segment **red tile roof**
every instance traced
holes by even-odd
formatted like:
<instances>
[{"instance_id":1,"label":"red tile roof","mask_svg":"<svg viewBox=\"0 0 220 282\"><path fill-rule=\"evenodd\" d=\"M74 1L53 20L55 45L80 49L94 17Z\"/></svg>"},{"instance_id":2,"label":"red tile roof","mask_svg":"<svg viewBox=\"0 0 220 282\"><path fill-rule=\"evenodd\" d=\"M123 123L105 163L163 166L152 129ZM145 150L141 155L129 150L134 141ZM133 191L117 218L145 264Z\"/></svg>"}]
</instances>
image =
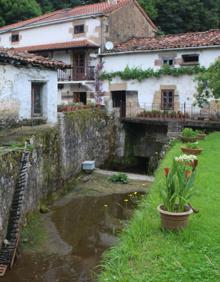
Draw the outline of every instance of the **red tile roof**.
<instances>
[{"instance_id":1,"label":"red tile roof","mask_svg":"<svg viewBox=\"0 0 220 282\"><path fill-rule=\"evenodd\" d=\"M70 17L94 15L95 14L107 14L111 12L124 6L125 6L133 1L140 7L135 0L115 0L115 3L109 1L93 4L81 6L77 6L77 7L70 9L66 9L60 10L50 13L45 14L41 16L30 19L13 24L1 27L0 32L2 31L6 31L17 28L26 27L30 26L34 24L40 24L49 21L57 20L66 19ZM150 19L146 14L144 14L149 22L153 27L155 29L156 29L155 25L153 23Z\"/></svg>"},{"instance_id":2,"label":"red tile roof","mask_svg":"<svg viewBox=\"0 0 220 282\"><path fill-rule=\"evenodd\" d=\"M128 51L151 50L162 50L179 48L183 48L211 46L215 46L220 45L220 29L215 29L217 30L213 30L202 32L195 32L173 35L169 35L157 37L133 38L125 42L120 44L110 51L108 52L124 52Z\"/></svg>"},{"instance_id":3,"label":"red tile roof","mask_svg":"<svg viewBox=\"0 0 220 282\"><path fill-rule=\"evenodd\" d=\"M71 67L62 62L50 59L40 56L26 52L19 52L12 48L11 49L1 48L0 48L0 63L2 62L12 64L16 66L32 65L34 67L43 67L51 69L64 69L69 67Z\"/></svg>"},{"instance_id":4,"label":"red tile roof","mask_svg":"<svg viewBox=\"0 0 220 282\"><path fill-rule=\"evenodd\" d=\"M60 50L70 48L68 49L74 48L85 47L98 48L98 46L92 42L91 42L88 40L79 40L77 41L66 42L60 43L48 44L38 45L23 47L15 48L15 50L22 51L35 51L52 50Z\"/></svg>"}]
</instances>

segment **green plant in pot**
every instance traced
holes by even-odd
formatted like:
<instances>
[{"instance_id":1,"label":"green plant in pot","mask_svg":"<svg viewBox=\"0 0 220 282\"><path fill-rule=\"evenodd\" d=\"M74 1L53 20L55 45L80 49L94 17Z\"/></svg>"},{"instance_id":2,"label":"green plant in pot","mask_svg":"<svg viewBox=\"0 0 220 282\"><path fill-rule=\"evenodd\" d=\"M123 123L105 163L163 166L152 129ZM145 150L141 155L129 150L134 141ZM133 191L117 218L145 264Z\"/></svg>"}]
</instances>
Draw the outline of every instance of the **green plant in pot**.
<instances>
[{"instance_id":1,"label":"green plant in pot","mask_svg":"<svg viewBox=\"0 0 220 282\"><path fill-rule=\"evenodd\" d=\"M165 183L161 187L160 193L163 203L157 208L160 213L162 227L168 230L179 230L184 228L187 226L189 215L193 213L193 210L189 202L193 194L193 187L196 175L196 168L199 161L193 156L190 161L187 155L187 162L181 160L183 159L176 158L173 160L173 164L171 168L164 168L165 178Z\"/></svg>"},{"instance_id":2,"label":"green plant in pot","mask_svg":"<svg viewBox=\"0 0 220 282\"><path fill-rule=\"evenodd\" d=\"M195 131L191 128L184 128L181 133L181 136L180 137L183 142L193 142L197 141L197 135L196 131Z\"/></svg>"},{"instance_id":3,"label":"green plant in pot","mask_svg":"<svg viewBox=\"0 0 220 282\"><path fill-rule=\"evenodd\" d=\"M197 135L197 139L200 140L204 140L206 136L206 135L205 131L201 130L196 130Z\"/></svg>"},{"instance_id":4,"label":"green plant in pot","mask_svg":"<svg viewBox=\"0 0 220 282\"><path fill-rule=\"evenodd\" d=\"M185 143L187 144L183 147L181 147L181 149L184 154L191 155L196 155L196 156L201 154L202 152L202 148L199 147L199 143L197 142L193 142L195 143Z\"/></svg>"}]
</instances>

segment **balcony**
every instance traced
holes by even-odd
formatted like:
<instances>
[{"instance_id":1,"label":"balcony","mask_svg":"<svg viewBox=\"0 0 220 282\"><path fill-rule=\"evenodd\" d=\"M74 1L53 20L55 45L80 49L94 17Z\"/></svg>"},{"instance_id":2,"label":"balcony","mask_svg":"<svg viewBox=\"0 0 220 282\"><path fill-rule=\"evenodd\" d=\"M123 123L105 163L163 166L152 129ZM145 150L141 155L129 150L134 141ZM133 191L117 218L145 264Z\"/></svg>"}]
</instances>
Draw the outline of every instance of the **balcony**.
<instances>
[{"instance_id":1,"label":"balcony","mask_svg":"<svg viewBox=\"0 0 220 282\"><path fill-rule=\"evenodd\" d=\"M58 80L59 82L74 81L91 81L95 80L95 71L94 67L88 66L86 67L73 67L69 69L63 70L58 70Z\"/></svg>"}]
</instances>

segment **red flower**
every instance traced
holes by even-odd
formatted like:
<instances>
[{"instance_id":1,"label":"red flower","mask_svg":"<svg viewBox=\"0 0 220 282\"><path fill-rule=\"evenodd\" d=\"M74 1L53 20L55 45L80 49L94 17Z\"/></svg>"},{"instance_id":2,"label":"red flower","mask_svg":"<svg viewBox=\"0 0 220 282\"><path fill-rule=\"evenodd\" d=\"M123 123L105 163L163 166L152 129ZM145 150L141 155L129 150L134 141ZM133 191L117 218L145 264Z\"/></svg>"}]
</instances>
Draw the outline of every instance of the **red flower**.
<instances>
[{"instance_id":1,"label":"red flower","mask_svg":"<svg viewBox=\"0 0 220 282\"><path fill-rule=\"evenodd\" d=\"M185 176L187 179L191 176L192 172L193 171L187 170L185 172Z\"/></svg>"},{"instance_id":2,"label":"red flower","mask_svg":"<svg viewBox=\"0 0 220 282\"><path fill-rule=\"evenodd\" d=\"M167 177L169 173L170 169L168 168L164 168L164 173L166 178Z\"/></svg>"}]
</instances>

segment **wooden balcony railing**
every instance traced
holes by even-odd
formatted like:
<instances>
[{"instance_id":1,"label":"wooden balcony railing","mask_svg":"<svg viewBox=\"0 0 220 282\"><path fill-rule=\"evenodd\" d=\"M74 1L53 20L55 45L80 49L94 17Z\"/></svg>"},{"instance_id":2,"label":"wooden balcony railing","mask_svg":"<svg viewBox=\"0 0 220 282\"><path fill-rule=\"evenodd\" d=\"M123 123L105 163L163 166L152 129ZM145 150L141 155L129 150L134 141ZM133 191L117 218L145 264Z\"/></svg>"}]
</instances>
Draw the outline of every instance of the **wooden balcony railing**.
<instances>
[{"instance_id":1,"label":"wooden balcony railing","mask_svg":"<svg viewBox=\"0 0 220 282\"><path fill-rule=\"evenodd\" d=\"M95 79L94 67L88 66L86 67L73 67L69 69L63 70L58 70L58 81L78 81L87 80L91 80L91 81Z\"/></svg>"}]
</instances>

